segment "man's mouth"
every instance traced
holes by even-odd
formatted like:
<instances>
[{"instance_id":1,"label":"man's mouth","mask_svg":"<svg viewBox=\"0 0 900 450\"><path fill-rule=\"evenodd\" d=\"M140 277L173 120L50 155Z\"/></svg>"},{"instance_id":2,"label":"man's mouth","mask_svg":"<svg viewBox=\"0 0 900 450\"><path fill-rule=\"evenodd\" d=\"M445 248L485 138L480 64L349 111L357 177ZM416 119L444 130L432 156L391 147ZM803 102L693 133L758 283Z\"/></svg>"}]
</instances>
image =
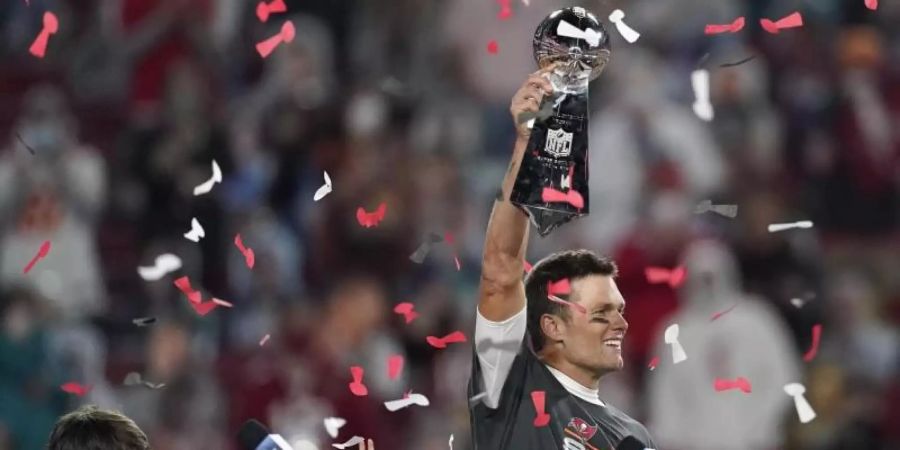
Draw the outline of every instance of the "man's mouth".
<instances>
[{"instance_id":1,"label":"man's mouth","mask_svg":"<svg viewBox=\"0 0 900 450\"><path fill-rule=\"evenodd\" d=\"M621 350L622 340L622 338L611 338L603 341L604 346L608 346L616 349Z\"/></svg>"}]
</instances>

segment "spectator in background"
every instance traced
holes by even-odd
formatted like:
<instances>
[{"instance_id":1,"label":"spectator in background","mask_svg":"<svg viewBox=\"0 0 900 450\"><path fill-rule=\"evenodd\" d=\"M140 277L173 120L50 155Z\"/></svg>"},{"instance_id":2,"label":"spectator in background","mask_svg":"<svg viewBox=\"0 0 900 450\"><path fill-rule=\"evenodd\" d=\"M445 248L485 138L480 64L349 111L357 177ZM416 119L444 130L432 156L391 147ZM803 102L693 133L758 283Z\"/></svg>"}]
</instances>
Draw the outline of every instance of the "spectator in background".
<instances>
[{"instance_id":1,"label":"spectator in background","mask_svg":"<svg viewBox=\"0 0 900 450\"><path fill-rule=\"evenodd\" d=\"M43 303L32 290L25 288L13 288L5 291L0 296L0 367L0 422L4 425L7 445L2 445L4 439L0 436L0 448L18 450L37 450L43 447L56 419L66 408L66 394L58 387L65 382L62 374L57 371L50 352Z\"/></svg>"},{"instance_id":2,"label":"spectator in background","mask_svg":"<svg viewBox=\"0 0 900 450\"><path fill-rule=\"evenodd\" d=\"M104 159L90 147L79 142L76 122L61 91L54 87L40 85L26 95L22 114L10 139L13 144L0 158L0 223L2 230L0 241L0 277L5 285L21 281L31 286L50 301L52 313L65 320L75 320L104 313L106 305L106 292L99 272L96 242L95 221L102 208L106 194L106 176ZM47 239L51 242L51 250L23 280L22 268ZM33 148L34 154L30 154L26 146Z\"/></svg>"},{"instance_id":3,"label":"spectator in background","mask_svg":"<svg viewBox=\"0 0 900 450\"><path fill-rule=\"evenodd\" d=\"M744 450L763 450L777 448L782 444L781 420L792 402L781 389L786 383L798 381L797 356L793 349L787 329L772 307L757 298L744 295L741 291L738 268L734 257L727 247L716 241L696 241L686 249L684 259L688 278L682 292L683 303L676 314L666 321L665 325L679 324L679 339L686 352L688 359L676 365L672 365L671 351L660 332L655 340L658 344L655 354L660 357L660 364L650 378L648 396L651 414L650 423L662 447L675 449ZM736 390L718 392L714 391L714 380L718 378L731 380L742 376L752 384L752 395ZM735 309L710 324L710 316L731 307Z\"/></svg>"}]
</instances>

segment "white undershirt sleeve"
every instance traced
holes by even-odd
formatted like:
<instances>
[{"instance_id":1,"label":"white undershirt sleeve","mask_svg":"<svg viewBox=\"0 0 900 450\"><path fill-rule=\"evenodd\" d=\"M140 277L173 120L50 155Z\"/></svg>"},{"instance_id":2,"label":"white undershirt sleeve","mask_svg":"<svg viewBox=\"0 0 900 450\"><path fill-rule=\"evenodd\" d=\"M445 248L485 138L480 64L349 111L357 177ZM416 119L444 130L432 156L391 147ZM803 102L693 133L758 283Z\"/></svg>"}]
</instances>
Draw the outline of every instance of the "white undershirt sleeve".
<instances>
[{"instance_id":1,"label":"white undershirt sleeve","mask_svg":"<svg viewBox=\"0 0 900 450\"><path fill-rule=\"evenodd\" d=\"M486 396L483 402L489 408L496 409L499 404L501 392L515 358L519 350L526 331L527 323L526 306L512 317L500 322L493 322L487 319L478 310L476 319L475 336L476 350L482 376L482 382Z\"/></svg>"}]
</instances>

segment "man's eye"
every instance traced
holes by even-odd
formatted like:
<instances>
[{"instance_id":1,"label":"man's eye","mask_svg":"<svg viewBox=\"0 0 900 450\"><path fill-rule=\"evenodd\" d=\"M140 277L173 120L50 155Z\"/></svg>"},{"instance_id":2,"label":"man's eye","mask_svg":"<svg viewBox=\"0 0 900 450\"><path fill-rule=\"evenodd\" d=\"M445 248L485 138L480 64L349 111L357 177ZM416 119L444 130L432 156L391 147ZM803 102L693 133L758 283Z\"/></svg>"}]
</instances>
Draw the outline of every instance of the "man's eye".
<instances>
[{"instance_id":1,"label":"man's eye","mask_svg":"<svg viewBox=\"0 0 900 450\"><path fill-rule=\"evenodd\" d=\"M608 323L608 320L604 318L596 317L591 320L603 323Z\"/></svg>"}]
</instances>

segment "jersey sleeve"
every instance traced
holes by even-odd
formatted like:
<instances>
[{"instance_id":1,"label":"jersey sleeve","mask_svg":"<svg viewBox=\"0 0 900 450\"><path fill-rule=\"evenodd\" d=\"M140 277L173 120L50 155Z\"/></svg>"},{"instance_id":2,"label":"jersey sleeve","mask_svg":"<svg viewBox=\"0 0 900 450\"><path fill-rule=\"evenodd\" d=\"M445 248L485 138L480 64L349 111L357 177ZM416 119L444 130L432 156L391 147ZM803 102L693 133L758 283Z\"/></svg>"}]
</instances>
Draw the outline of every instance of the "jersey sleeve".
<instances>
[{"instance_id":1,"label":"jersey sleeve","mask_svg":"<svg viewBox=\"0 0 900 450\"><path fill-rule=\"evenodd\" d=\"M501 322L494 322L487 319L478 311L476 319L475 336L475 349L481 376L481 386L485 395L483 403L489 408L496 409L500 402L500 396L514 361L520 349L527 328L527 306L511 317Z\"/></svg>"}]
</instances>

